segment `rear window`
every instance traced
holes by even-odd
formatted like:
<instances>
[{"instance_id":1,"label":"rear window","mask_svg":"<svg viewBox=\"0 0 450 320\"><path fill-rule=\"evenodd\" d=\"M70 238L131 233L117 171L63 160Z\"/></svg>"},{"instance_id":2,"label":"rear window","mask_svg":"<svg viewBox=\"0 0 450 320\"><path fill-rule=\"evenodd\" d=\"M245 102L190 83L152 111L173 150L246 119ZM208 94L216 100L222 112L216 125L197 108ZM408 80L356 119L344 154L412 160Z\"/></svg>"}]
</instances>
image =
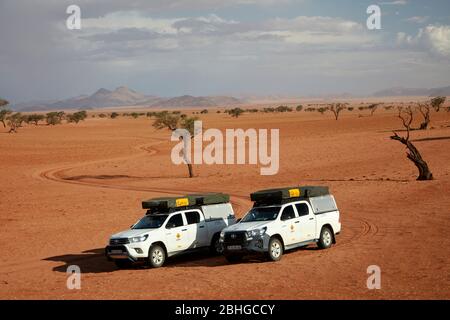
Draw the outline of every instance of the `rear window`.
<instances>
[{"instance_id":1,"label":"rear window","mask_svg":"<svg viewBox=\"0 0 450 320\"><path fill-rule=\"evenodd\" d=\"M192 224L196 224L200 222L200 214L196 211L188 211L190 212L185 212L185 217L186 215L187 222L189 225Z\"/></svg>"},{"instance_id":2,"label":"rear window","mask_svg":"<svg viewBox=\"0 0 450 320\"><path fill-rule=\"evenodd\" d=\"M309 210L308 205L304 203L300 203L295 205L298 213L300 217L303 216L309 215Z\"/></svg>"}]
</instances>

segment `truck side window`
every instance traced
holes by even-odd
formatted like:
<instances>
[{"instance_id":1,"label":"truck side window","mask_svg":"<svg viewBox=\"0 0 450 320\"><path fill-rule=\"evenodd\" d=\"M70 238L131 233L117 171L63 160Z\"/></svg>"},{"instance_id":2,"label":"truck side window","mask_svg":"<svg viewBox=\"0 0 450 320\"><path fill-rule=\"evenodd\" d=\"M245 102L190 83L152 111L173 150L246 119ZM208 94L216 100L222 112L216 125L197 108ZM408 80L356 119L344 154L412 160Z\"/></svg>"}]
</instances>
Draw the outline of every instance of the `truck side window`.
<instances>
[{"instance_id":1,"label":"truck side window","mask_svg":"<svg viewBox=\"0 0 450 320\"><path fill-rule=\"evenodd\" d=\"M288 220L296 218L295 217L295 213L293 208L292 205L288 205L290 206L285 207L281 216L281 220L284 221Z\"/></svg>"},{"instance_id":2,"label":"truck side window","mask_svg":"<svg viewBox=\"0 0 450 320\"><path fill-rule=\"evenodd\" d=\"M300 217L303 216L309 215L309 210L308 205L304 203L299 203L301 204L295 204L297 211Z\"/></svg>"},{"instance_id":3,"label":"truck side window","mask_svg":"<svg viewBox=\"0 0 450 320\"><path fill-rule=\"evenodd\" d=\"M183 221L182 216L181 214L177 214L173 216L172 216L168 222L166 226L167 229L179 227L183 226Z\"/></svg>"},{"instance_id":4,"label":"truck side window","mask_svg":"<svg viewBox=\"0 0 450 320\"><path fill-rule=\"evenodd\" d=\"M192 224L196 224L200 222L200 214L196 211L187 211L189 212L185 212L185 214L187 221L188 225Z\"/></svg>"}]
</instances>

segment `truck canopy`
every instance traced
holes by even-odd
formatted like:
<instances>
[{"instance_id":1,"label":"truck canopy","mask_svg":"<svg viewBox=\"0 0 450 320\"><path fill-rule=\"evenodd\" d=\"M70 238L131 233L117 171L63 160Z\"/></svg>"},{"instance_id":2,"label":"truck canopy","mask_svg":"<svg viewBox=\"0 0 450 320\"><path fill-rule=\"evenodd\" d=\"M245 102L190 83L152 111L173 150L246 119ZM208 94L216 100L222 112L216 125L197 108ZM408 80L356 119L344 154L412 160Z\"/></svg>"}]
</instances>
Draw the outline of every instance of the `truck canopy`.
<instances>
[{"instance_id":1,"label":"truck canopy","mask_svg":"<svg viewBox=\"0 0 450 320\"><path fill-rule=\"evenodd\" d=\"M142 202L142 208L147 209L151 212L168 212L174 209L180 209L192 207L196 207L216 204L229 203L230 198L229 195L221 193L207 193L205 194L193 194L177 197L165 197L149 199Z\"/></svg>"},{"instance_id":2,"label":"truck canopy","mask_svg":"<svg viewBox=\"0 0 450 320\"><path fill-rule=\"evenodd\" d=\"M251 200L255 202L255 206L270 205L281 204L316 197L326 196L329 195L329 188L321 186L303 186L299 187L292 187L273 189L263 190L255 192L251 194Z\"/></svg>"}]
</instances>

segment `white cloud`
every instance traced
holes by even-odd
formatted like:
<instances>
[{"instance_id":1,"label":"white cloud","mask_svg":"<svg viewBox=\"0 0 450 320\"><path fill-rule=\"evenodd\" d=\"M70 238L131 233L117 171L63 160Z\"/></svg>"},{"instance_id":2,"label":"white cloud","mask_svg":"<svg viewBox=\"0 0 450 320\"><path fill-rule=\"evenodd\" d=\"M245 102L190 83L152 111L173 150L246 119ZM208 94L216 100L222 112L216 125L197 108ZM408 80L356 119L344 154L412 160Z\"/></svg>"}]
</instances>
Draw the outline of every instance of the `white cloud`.
<instances>
[{"instance_id":1,"label":"white cloud","mask_svg":"<svg viewBox=\"0 0 450 320\"><path fill-rule=\"evenodd\" d=\"M382 2L379 4L384 5L393 5L397 6L401 5L405 5L409 2L405 0L398 0L396 1Z\"/></svg>"},{"instance_id":2,"label":"white cloud","mask_svg":"<svg viewBox=\"0 0 450 320\"><path fill-rule=\"evenodd\" d=\"M414 16L409 18L408 18L403 21L405 21L415 23L422 24L428 21L430 17L428 16Z\"/></svg>"},{"instance_id":3,"label":"white cloud","mask_svg":"<svg viewBox=\"0 0 450 320\"><path fill-rule=\"evenodd\" d=\"M398 33L397 38L397 42L401 45L405 45L415 47L421 49L427 50L438 55L446 57L450 57L450 25L429 25L425 28L421 28L416 36L408 35L404 33Z\"/></svg>"}]
</instances>

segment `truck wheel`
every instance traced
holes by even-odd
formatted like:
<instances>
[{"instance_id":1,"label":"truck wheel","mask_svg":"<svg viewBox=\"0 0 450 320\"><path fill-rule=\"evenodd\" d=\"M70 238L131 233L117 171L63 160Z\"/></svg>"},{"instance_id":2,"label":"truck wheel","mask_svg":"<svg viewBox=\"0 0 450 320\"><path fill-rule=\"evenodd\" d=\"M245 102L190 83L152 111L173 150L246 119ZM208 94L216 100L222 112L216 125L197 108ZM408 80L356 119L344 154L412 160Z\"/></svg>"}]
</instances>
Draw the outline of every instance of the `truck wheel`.
<instances>
[{"instance_id":1,"label":"truck wheel","mask_svg":"<svg viewBox=\"0 0 450 320\"><path fill-rule=\"evenodd\" d=\"M225 255L226 260L230 263L237 263L241 261L242 261L243 257L242 255L238 255L235 254L231 255Z\"/></svg>"},{"instance_id":2,"label":"truck wheel","mask_svg":"<svg viewBox=\"0 0 450 320\"><path fill-rule=\"evenodd\" d=\"M166 258L166 254L164 248L163 248L159 245L153 245L150 249L149 251L148 262L150 266L154 268L158 268L162 266L164 263Z\"/></svg>"},{"instance_id":3,"label":"truck wheel","mask_svg":"<svg viewBox=\"0 0 450 320\"><path fill-rule=\"evenodd\" d=\"M271 238L269 242L268 252L268 256L271 261L278 261L282 258L283 252L283 245L281 241L277 238Z\"/></svg>"},{"instance_id":4,"label":"truck wheel","mask_svg":"<svg viewBox=\"0 0 450 320\"><path fill-rule=\"evenodd\" d=\"M119 269L123 269L130 268L131 266L131 261L130 261L126 259L119 259L121 260L116 260L114 261L116 265Z\"/></svg>"},{"instance_id":5,"label":"truck wheel","mask_svg":"<svg viewBox=\"0 0 450 320\"><path fill-rule=\"evenodd\" d=\"M220 235L218 234L216 234L213 238L211 242L210 249L211 254L216 255L221 255L223 252L223 246L220 242Z\"/></svg>"},{"instance_id":6,"label":"truck wheel","mask_svg":"<svg viewBox=\"0 0 450 320\"><path fill-rule=\"evenodd\" d=\"M333 242L333 234L329 227L325 227L323 228L322 228L320 236L318 243L318 247L321 249L326 249L330 248Z\"/></svg>"}]
</instances>

